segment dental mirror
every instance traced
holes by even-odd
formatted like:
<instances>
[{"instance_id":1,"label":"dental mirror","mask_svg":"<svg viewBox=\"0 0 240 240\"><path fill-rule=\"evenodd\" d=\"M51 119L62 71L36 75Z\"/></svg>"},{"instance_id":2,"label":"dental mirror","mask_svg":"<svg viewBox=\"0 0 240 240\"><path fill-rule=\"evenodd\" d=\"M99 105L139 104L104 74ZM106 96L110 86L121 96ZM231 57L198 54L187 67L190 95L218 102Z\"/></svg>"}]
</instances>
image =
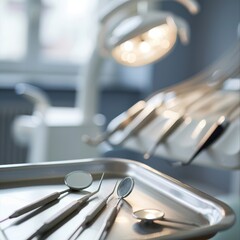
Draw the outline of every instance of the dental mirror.
<instances>
[{"instance_id":1,"label":"dental mirror","mask_svg":"<svg viewBox=\"0 0 240 240\"><path fill-rule=\"evenodd\" d=\"M163 220L174 223L187 225L194 226L199 226L198 224L187 222L180 221L174 220L167 218L163 217L165 216L165 213L163 211L156 209L144 209L140 210L133 212L132 216L137 219L147 223L151 223L154 221L159 220Z\"/></svg>"},{"instance_id":2,"label":"dental mirror","mask_svg":"<svg viewBox=\"0 0 240 240\"><path fill-rule=\"evenodd\" d=\"M130 177L124 177L126 178L122 179L118 186L117 190L117 194L119 198L119 199L115 205L113 207L108 213L107 217L105 219L102 227L97 237L95 238L96 240L105 239L107 235L109 230L113 224L120 208L121 206L121 201L122 199L127 197L132 191L134 186L134 179Z\"/></svg>"},{"instance_id":3,"label":"dental mirror","mask_svg":"<svg viewBox=\"0 0 240 240\"><path fill-rule=\"evenodd\" d=\"M141 210L140 210L133 212L133 217L139 220L144 221L150 222L155 220L159 220L163 219L163 218L165 214L165 213L160 210L154 209L143 209Z\"/></svg>"},{"instance_id":4,"label":"dental mirror","mask_svg":"<svg viewBox=\"0 0 240 240\"><path fill-rule=\"evenodd\" d=\"M61 195L70 191L82 190L90 186L93 180L92 175L88 172L82 171L78 170L80 171L75 171L71 172L65 176L64 181L66 186L69 188L59 192L55 192L44 197L19 209L6 218L0 220L0 223L5 221L6 220L18 217L35 209L45 205L59 198Z\"/></svg>"},{"instance_id":5,"label":"dental mirror","mask_svg":"<svg viewBox=\"0 0 240 240\"><path fill-rule=\"evenodd\" d=\"M134 186L134 182L133 178L129 177L125 177L119 184L117 190L117 194L120 199L127 197L132 191Z\"/></svg>"},{"instance_id":6,"label":"dental mirror","mask_svg":"<svg viewBox=\"0 0 240 240\"><path fill-rule=\"evenodd\" d=\"M73 190L80 190L84 189L88 187L92 184L93 179L91 174L89 172L81 171L73 171L65 176L64 181L65 185L69 187L68 191Z\"/></svg>"}]
</instances>

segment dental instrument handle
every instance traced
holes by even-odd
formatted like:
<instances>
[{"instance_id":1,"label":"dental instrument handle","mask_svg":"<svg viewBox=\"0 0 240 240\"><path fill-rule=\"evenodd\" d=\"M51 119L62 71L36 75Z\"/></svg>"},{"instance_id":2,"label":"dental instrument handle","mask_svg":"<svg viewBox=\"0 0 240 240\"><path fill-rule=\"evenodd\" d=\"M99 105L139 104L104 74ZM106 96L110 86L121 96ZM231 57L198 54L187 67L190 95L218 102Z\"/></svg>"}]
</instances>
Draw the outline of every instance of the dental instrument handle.
<instances>
[{"instance_id":1,"label":"dental instrument handle","mask_svg":"<svg viewBox=\"0 0 240 240\"><path fill-rule=\"evenodd\" d=\"M97 145L103 142L109 138L110 138L112 134L114 134L117 130L118 132L118 127L117 127L114 129L105 131L105 132L100 135L97 135L97 136L93 138L87 135L83 135L82 137L82 141L90 145Z\"/></svg>"},{"instance_id":2,"label":"dental instrument handle","mask_svg":"<svg viewBox=\"0 0 240 240\"><path fill-rule=\"evenodd\" d=\"M73 202L72 202L64 208L61 211L54 215L47 221L43 224L41 228L39 228L38 233L41 234L51 229L67 217L72 213L78 209L82 206L84 202L75 201Z\"/></svg>"},{"instance_id":3,"label":"dental instrument handle","mask_svg":"<svg viewBox=\"0 0 240 240\"><path fill-rule=\"evenodd\" d=\"M86 225L92 222L100 211L107 205L107 202L109 198L113 193L114 191L113 189L113 192L112 192L106 197L98 203L97 204L94 208L85 218L83 223L85 224L83 225Z\"/></svg>"},{"instance_id":4,"label":"dental instrument handle","mask_svg":"<svg viewBox=\"0 0 240 240\"><path fill-rule=\"evenodd\" d=\"M229 121L227 121L223 116L221 117L220 117L218 121L214 124L212 126L203 137L199 143L197 147L197 149L192 156L187 162L177 162L173 163L173 166L185 166L190 164L203 150L207 148L219 138L223 133L229 125Z\"/></svg>"},{"instance_id":5,"label":"dental instrument handle","mask_svg":"<svg viewBox=\"0 0 240 240\"><path fill-rule=\"evenodd\" d=\"M7 218L5 220L14 218L18 217L35 209L42 206L46 205L46 204L51 202L59 198L60 195L70 190L68 189L61 192L55 192L36 201L21 208L20 208L13 213ZM0 221L0 222L4 222L2 221Z\"/></svg>"},{"instance_id":6,"label":"dental instrument handle","mask_svg":"<svg viewBox=\"0 0 240 240\"><path fill-rule=\"evenodd\" d=\"M126 127L144 108L146 104L146 102L142 100L140 101L139 101L131 107L126 111L121 114L116 118L111 121L108 126L108 134L111 134ZM119 119L120 117L120 121L119 123Z\"/></svg>"},{"instance_id":7,"label":"dental instrument handle","mask_svg":"<svg viewBox=\"0 0 240 240\"><path fill-rule=\"evenodd\" d=\"M92 222L95 218L99 212L101 212L102 209L106 206L107 202L108 199L103 199L103 200L99 202L91 212L86 216L82 225L83 226L88 224Z\"/></svg>"},{"instance_id":8,"label":"dental instrument handle","mask_svg":"<svg viewBox=\"0 0 240 240\"><path fill-rule=\"evenodd\" d=\"M154 153L159 144L160 144L167 139L170 134L180 125L181 125L185 118L184 119L184 115L179 115L176 119L172 120L170 120L164 125L162 134L161 135L157 140L144 155L144 159L149 159Z\"/></svg>"},{"instance_id":9,"label":"dental instrument handle","mask_svg":"<svg viewBox=\"0 0 240 240\"><path fill-rule=\"evenodd\" d=\"M82 199L74 201L69 204L54 215L43 224L34 234L30 239L31 239L36 236L43 234L48 231L54 227L59 223L62 221L71 214L77 210L79 210L89 198L89 196L86 196L82 198Z\"/></svg>"},{"instance_id":10,"label":"dental instrument handle","mask_svg":"<svg viewBox=\"0 0 240 240\"><path fill-rule=\"evenodd\" d=\"M80 226L77 227L77 228L71 235L68 239L68 240L72 239L77 239L79 235L81 232L79 233L78 234L78 235L73 238L73 237L81 228L81 231L83 231L87 226L89 224L94 220L99 212L101 212L102 209L106 206L107 202L108 199L103 199L103 200L99 202L91 212L87 215L83 221Z\"/></svg>"},{"instance_id":11,"label":"dental instrument handle","mask_svg":"<svg viewBox=\"0 0 240 240\"><path fill-rule=\"evenodd\" d=\"M108 213L106 217L106 220L105 220L103 225L100 231L100 233L98 237L96 239L100 240L101 239L105 239L106 236L109 229L110 229L114 222L117 216L118 212L118 207L119 203L121 203L122 198L120 198L116 204Z\"/></svg>"},{"instance_id":12,"label":"dental instrument handle","mask_svg":"<svg viewBox=\"0 0 240 240\"><path fill-rule=\"evenodd\" d=\"M88 136L84 135L83 137L83 141L89 144L93 145L97 145L111 137L113 134L119 130L121 130L126 127L129 123L130 122L142 111L145 106L145 101L141 100L135 104L126 111L121 114L110 122L106 131L100 135L96 136L95 138L91 138Z\"/></svg>"},{"instance_id":13,"label":"dental instrument handle","mask_svg":"<svg viewBox=\"0 0 240 240\"><path fill-rule=\"evenodd\" d=\"M133 122L132 122L126 127L122 137L118 142L117 144L119 145L123 143L125 141L132 135L136 134L155 117L156 109L156 107L154 106L149 106L142 110L141 112L134 120Z\"/></svg>"},{"instance_id":14,"label":"dental instrument handle","mask_svg":"<svg viewBox=\"0 0 240 240\"><path fill-rule=\"evenodd\" d=\"M118 181L117 181L111 193L97 203L87 216L86 215L83 221L76 229L71 235L68 239L68 240L73 239L77 239L81 232L73 238L73 237L78 231L79 230L83 231L87 226L89 224L93 222L98 214L100 213L107 204L107 202L110 197L114 192L116 188Z\"/></svg>"}]
</instances>

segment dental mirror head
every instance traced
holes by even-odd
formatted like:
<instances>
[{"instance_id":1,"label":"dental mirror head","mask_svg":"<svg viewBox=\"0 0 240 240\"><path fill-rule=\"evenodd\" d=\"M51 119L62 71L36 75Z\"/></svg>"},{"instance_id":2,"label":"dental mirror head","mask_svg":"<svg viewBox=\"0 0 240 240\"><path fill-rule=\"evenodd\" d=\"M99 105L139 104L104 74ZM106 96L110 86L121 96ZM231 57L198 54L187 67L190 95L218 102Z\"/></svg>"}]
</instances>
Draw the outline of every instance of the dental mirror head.
<instances>
[{"instance_id":1,"label":"dental mirror head","mask_svg":"<svg viewBox=\"0 0 240 240\"><path fill-rule=\"evenodd\" d=\"M80 190L84 189L88 187L92 184L93 180L92 175L88 172L77 170L79 171L73 171L66 175L64 180L65 184L66 185L72 190Z\"/></svg>"},{"instance_id":2,"label":"dental mirror head","mask_svg":"<svg viewBox=\"0 0 240 240\"><path fill-rule=\"evenodd\" d=\"M124 177L126 178L122 179L118 186L117 190L117 194L119 198L124 198L128 196L132 191L134 186L134 182L133 178L129 177Z\"/></svg>"},{"instance_id":3,"label":"dental mirror head","mask_svg":"<svg viewBox=\"0 0 240 240\"><path fill-rule=\"evenodd\" d=\"M155 220L160 220L164 218L165 213L163 211L156 209L141 209L143 210L139 210L132 213L133 217L139 220L146 222L153 222Z\"/></svg>"},{"instance_id":4,"label":"dental mirror head","mask_svg":"<svg viewBox=\"0 0 240 240\"><path fill-rule=\"evenodd\" d=\"M163 211L156 209L144 209L140 210L133 212L132 216L137 219L144 223L149 224L150 222L150 224L157 220L162 220L173 223L187 225L197 227L199 227L199 224L197 223L182 221L180 221L168 218L165 217L165 213Z\"/></svg>"}]
</instances>

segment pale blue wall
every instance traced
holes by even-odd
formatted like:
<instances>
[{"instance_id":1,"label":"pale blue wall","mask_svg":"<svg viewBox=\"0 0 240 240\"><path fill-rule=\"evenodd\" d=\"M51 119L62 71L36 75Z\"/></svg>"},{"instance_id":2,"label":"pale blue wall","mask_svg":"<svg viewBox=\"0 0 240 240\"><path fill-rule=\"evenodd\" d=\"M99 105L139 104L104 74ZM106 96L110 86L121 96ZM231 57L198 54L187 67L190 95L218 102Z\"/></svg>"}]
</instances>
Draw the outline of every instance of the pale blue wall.
<instances>
[{"instance_id":1,"label":"pale blue wall","mask_svg":"<svg viewBox=\"0 0 240 240\"><path fill-rule=\"evenodd\" d=\"M197 73L208 66L220 57L231 47L235 44L238 38L237 33L238 24L240 24L240 0L198 0L202 10L198 14L193 16L189 14L185 8L179 6L176 2L172 1L164 3L163 6L166 10L171 10L178 15L183 17L190 23L191 35L191 40L189 46L183 46L179 41L173 52L164 59L155 64L153 72L153 90L164 87L183 80Z\"/></svg>"}]
</instances>

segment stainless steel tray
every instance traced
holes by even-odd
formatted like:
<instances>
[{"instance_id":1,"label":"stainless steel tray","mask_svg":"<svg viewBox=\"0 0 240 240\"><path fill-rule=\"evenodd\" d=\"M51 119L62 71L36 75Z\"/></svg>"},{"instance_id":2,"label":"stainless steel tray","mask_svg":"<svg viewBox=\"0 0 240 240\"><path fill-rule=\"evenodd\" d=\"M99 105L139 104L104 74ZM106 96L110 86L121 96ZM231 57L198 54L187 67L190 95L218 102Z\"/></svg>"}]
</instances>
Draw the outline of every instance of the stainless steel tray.
<instances>
[{"instance_id":1,"label":"stainless steel tray","mask_svg":"<svg viewBox=\"0 0 240 240\"><path fill-rule=\"evenodd\" d=\"M6 217L18 208L31 202L52 192L62 190L66 188L63 183L63 176L68 173L74 170L85 170L91 172L94 178L94 183L85 191L93 191L97 186L101 173L106 172L101 190L98 195L85 206L80 212L68 219L51 234L46 239L67 239L75 229L81 222L83 218L96 203L105 195L111 191L116 181L126 176L130 176L134 178L135 182L135 186L132 193L127 197L108 235L107 239L178 239L207 239L218 232L232 226L235 220L235 216L232 210L225 204L208 195L178 181L143 164L131 160L107 158L102 158L98 159L89 159L33 164L7 165L0 167L0 219ZM80 197L84 194L81 192L77 193L70 193L55 204L41 212L39 209L16 219L8 220L0 224L0 226L9 240L22 239L26 239L52 215L72 201ZM179 224L170 223L166 221L157 221L152 224L142 224L132 217L132 211L138 210L144 208L156 208L164 211L166 217L180 221L191 222L198 224L196 227ZM79 239L94 239L100 229L107 212L111 206L111 201L107 208L102 212L94 223L90 226L80 235Z\"/></svg>"}]
</instances>

